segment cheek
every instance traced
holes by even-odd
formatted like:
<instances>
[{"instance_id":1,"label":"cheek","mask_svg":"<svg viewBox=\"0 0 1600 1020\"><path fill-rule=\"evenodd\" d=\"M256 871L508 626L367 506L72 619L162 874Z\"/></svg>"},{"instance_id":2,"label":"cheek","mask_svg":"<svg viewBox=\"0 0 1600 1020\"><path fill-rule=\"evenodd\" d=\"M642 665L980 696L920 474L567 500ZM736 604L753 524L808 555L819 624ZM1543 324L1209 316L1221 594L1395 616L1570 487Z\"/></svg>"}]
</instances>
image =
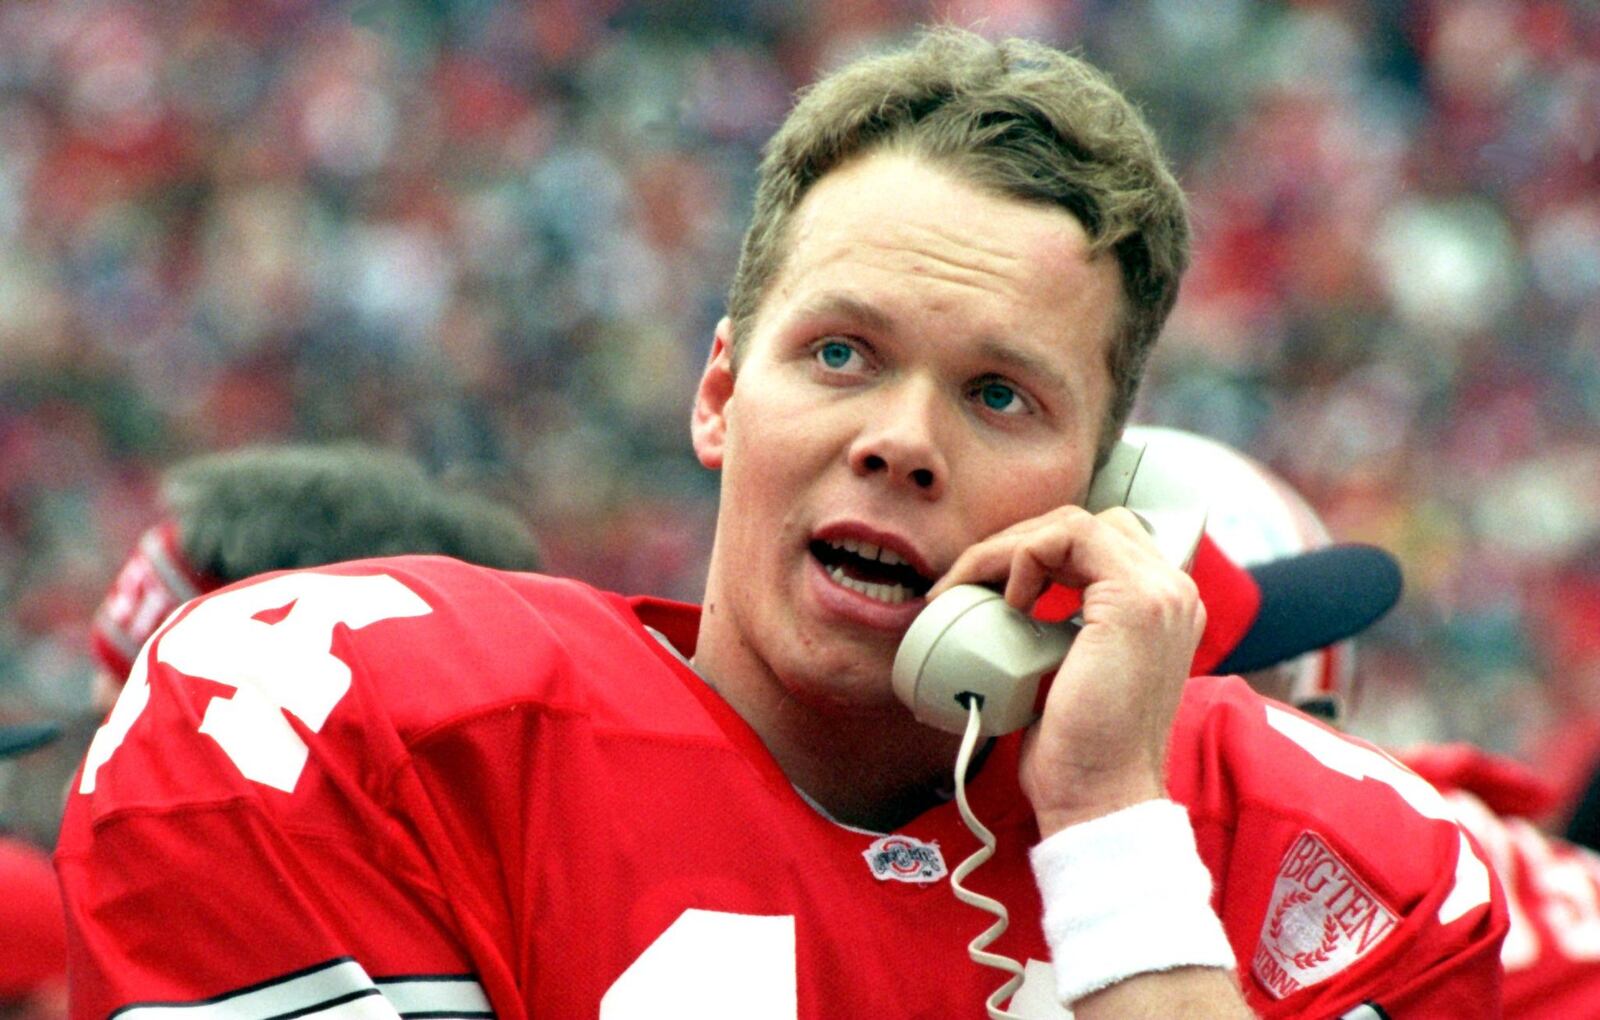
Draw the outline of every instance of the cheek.
<instances>
[{"instance_id":1,"label":"cheek","mask_svg":"<svg viewBox=\"0 0 1600 1020\"><path fill-rule=\"evenodd\" d=\"M1012 459L986 452L972 459L971 475L961 487L969 519L979 523L987 534L1077 501L1088 489L1088 472L1076 457L1041 456ZM1092 458L1091 452L1081 462L1088 463Z\"/></svg>"},{"instance_id":2,"label":"cheek","mask_svg":"<svg viewBox=\"0 0 1600 1020\"><path fill-rule=\"evenodd\" d=\"M775 479L802 473L824 452L834 428L826 408L793 386L774 385L764 379L767 384L759 389L759 399L739 403L730 419L730 448L747 464L746 474L755 474L758 485L766 476Z\"/></svg>"},{"instance_id":3,"label":"cheek","mask_svg":"<svg viewBox=\"0 0 1600 1020\"><path fill-rule=\"evenodd\" d=\"M773 516L782 514L812 471L818 454L819 438L813 429L804 428L782 405L769 402L760 405L753 414L738 414L730 420L723 484L725 498L732 496L730 504L747 522L747 527L760 531L775 527Z\"/></svg>"}]
</instances>

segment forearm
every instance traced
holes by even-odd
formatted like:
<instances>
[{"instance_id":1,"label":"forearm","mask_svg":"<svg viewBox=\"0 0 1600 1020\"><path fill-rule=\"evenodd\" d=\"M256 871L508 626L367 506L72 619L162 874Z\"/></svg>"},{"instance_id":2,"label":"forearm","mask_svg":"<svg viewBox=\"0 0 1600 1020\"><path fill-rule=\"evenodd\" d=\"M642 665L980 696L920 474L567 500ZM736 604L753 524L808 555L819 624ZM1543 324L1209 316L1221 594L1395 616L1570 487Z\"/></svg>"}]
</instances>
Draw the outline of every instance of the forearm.
<instances>
[{"instance_id":1,"label":"forearm","mask_svg":"<svg viewBox=\"0 0 1600 1020\"><path fill-rule=\"evenodd\" d=\"M1100 1020L1105 1017L1120 1020L1168 1020L1173 1017L1204 1017L1210 1020L1231 1020L1256 1016L1245 1004L1232 971L1211 967L1184 967L1174 970L1139 974L1084 997L1071 1004L1076 1020Z\"/></svg>"}]
</instances>

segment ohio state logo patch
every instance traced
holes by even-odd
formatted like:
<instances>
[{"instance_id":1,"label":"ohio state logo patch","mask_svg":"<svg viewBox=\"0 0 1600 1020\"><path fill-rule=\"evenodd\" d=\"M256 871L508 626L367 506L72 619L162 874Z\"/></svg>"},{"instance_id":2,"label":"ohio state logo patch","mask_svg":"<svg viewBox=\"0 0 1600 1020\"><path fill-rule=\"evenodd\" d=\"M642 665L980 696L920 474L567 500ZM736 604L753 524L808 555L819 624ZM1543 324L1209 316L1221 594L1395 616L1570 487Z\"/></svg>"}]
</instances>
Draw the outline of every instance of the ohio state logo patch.
<instances>
[{"instance_id":1,"label":"ohio state logo patch","mask_svg":"<svg viewBox=\"0 0 1600 1020\"><path fill-rule=\"evenodd\" d=\"M880 880L919 883L937 882L948 873L937 842L925 842L905 835L888 835L876 840L862 853L874 876Z\"/></svg>"},{"instance_id":2,"label":"ohio state logo patch","mask_svg":"<svg viewBox=\"0 0 1600 1020\"><path fill-rule=\"evenodd\" d=\"M1252 965L1254 978L1278 1000L1346 969L1383 941L1395 928L1398 916L1372 892L1371 888L1316 834L1307 830L1297 838L1280 865Z\"/></svg>"}]
</instances>

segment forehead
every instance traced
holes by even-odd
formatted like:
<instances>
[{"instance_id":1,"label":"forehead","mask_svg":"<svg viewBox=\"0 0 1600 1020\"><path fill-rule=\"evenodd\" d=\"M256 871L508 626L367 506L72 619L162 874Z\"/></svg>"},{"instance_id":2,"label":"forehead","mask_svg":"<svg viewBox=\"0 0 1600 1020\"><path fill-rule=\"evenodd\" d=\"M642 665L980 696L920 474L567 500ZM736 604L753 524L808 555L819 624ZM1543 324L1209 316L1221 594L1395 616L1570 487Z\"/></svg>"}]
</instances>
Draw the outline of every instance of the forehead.
<instances>
[{"instance_id":1,"label":"forehead","mask_svg":"<svg viewBox=\"0 0 1600 1020\"><path fill-rule=\"evenodd\" d=\"M1041 266L1062 261L1089 262L1093 251L1086 231L1077 218L1064 208L1000 194L971 181L954 166L891 150L863 154L828 172L809 189L794 212L787 232L792 255L801 248L873 240L959 244L980 268L998 268L1006 261L1024 259Z\"/></svg>"},{"instance_id":2,"label":"forehead","mask_svg":"<svg viewBox=\"0 0 1600 1020\"><path fill-rule=\"evenodd\" d=\"M832 170L812 187L793 214L787 230L786 256L764 304L773 309L804 307L818 291L848 291L922 314L939 312L945 325L966 325L985 334L1049 344L1065 339L1075 355L1087 349L1106 354L1122 315L1121 272L1114 257L1096 254L1081 223L1065 208L1000 195L969 182L953 169L905 154L884 151L859 158Z\"/></svg>"}]
</instances>

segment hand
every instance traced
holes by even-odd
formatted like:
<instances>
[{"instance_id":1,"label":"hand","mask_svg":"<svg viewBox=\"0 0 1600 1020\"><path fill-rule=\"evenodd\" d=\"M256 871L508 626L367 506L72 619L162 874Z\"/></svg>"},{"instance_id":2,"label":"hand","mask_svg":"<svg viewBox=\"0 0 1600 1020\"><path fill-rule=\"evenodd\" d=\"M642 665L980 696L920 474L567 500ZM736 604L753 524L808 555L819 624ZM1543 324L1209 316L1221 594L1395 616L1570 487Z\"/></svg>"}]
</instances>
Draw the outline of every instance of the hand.
<instances>
[{"instance_id":1,"label":"hand","mask_svg":"<svg viewBox=\"0 0 1600 1020\"><path fill-rule=\"evenodd\" d=\"M1052 581L1083 590L1083 625L1056 677L1039 720L1024 738L1020 770L1020 784L1035 810L1042 836L1138 802L1165 796L1165 758L1171 727L1206 616L1192 579L1162 558L1139 519L1121 506L1096 515L1070 505L1022 522L968 547L928 594L929 598L958 583L1004 581L1006 603L1025 612Z\"/></svg>"}]
</instances>

